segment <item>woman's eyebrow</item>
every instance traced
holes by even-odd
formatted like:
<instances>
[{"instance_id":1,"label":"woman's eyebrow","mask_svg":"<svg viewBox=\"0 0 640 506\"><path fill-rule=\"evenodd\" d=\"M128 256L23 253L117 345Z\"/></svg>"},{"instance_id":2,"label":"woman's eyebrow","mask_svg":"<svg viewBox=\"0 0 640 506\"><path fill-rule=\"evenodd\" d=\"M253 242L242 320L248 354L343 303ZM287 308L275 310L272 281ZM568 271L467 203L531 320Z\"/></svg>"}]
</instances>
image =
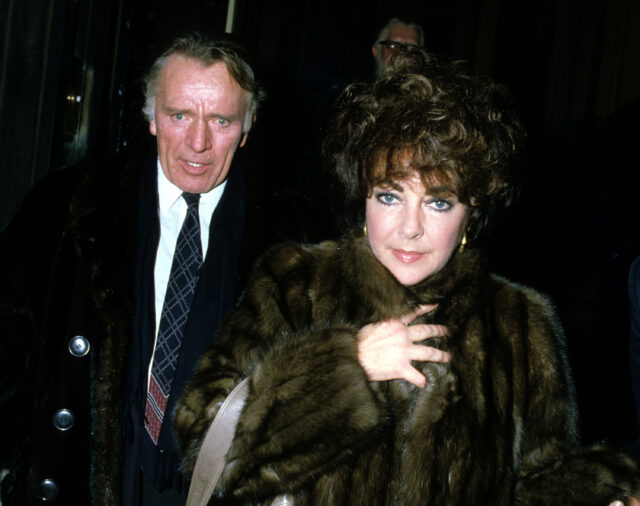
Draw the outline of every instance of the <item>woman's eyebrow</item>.
<instances>
[{"instance_id":1,"label":"woman's eyebrow","mask_svg":"<svg viewBox=\"0 0 640 506\"><path fill-rule=\"evenodd\" d=\"M374 185L383 188L390 188L400 192L404 192L404 187L392 180L383 180L379 182Z\"/></svg>"},{"instance_id":2,"label":"woman's eyebrow","mask_svg":"<svg viewBox=\"0 0 640 506\"><path fill-rule=\"evenodd\" d=\"M430 195L436 196L455 195L457 194L450 187L443 185L438 186L430 186L426 188L426 193Z\"/></svg>"}]
</instances>

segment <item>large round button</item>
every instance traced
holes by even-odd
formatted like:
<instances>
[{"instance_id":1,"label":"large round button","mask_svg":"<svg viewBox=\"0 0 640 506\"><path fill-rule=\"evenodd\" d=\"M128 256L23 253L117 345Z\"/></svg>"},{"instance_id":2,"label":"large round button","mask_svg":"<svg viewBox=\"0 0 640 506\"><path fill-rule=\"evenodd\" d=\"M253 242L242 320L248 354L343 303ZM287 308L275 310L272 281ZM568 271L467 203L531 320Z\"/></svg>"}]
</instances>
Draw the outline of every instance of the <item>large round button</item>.
<instances>
[{"instance_id":1,"label":"large round button","mask_svg":"<svg viewBox=\"0 0 640 506\"><path fill-rule=\"evenodd\" d=\"M89 341L85 337L81 336L75 336L70 340L69 345L69 350L72 355L76 357L80 357L84 356L89 352L90 346Z\"/></svg>"},{"instance_id":2,"label":"large round button","mask_svg":"<svg viewBox=\"0 0 640 506\"><path fill-rule=\"evenodd\" d=\"M45 479L40 482L38 489L38 496L41 500L46 501L51 501L55 499L58 495L58 487L54 480L49 479Z\"/></svg>"},{"instance_id":3,"label":"large round button","mask_svg":"<svg viewBox=\"0 0 640 506\"><path fill-rule=\"evenodd\" d=\"M66 409L60 409L54 414L53 421L54 426L59 430L63 431L67 431L73 426L74 422L74 415L70 410Z\"/></svg>"}]
</instances>

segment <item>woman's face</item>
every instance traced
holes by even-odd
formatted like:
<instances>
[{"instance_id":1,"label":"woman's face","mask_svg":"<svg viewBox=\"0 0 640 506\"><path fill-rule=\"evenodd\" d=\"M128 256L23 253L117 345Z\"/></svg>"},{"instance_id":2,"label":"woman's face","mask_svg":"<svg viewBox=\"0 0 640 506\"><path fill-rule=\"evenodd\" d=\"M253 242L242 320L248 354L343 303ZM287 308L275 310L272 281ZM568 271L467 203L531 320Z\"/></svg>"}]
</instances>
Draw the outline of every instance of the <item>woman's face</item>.
<instances>
[{"instance_id":1,"label":"woman's face","mask_svg":"<svg viewBox=\"0 0 640 506\"><path fill-rule=\"evenodd\" d=\"M466 226L468 206L459 202L456 196L447 187L432 186L425 188L418 174L414 174L403 181L390 181L374 187L372 195L366 202L366 221L368 238L374 255L395 277L401 284L409 286L419 282L443 268L456 248Z\"/></svg>"}]
</instances>

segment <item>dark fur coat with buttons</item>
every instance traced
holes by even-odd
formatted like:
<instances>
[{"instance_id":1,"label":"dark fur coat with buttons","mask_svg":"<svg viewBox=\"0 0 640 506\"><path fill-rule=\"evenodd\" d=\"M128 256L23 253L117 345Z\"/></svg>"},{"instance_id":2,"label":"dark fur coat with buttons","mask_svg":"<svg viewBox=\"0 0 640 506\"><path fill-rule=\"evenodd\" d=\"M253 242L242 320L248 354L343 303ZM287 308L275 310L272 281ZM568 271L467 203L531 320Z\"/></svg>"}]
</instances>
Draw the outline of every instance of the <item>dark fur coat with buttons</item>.
<instances>
[{"instance_id":1,"label":"dark fur coat with buttons","mask_svg":"<svg viewBox=\"0 0 640 506\"><path fill-rule=\"evenodd\" d=\"M226 396L243 377L249 377L249 394L211 504L265 504L277 494L291 493L297 505L579 505L607 505L614 499L640 493L640 474L631 460L615 449L579 447L573 387L561 327L549 301L534 291L489 274L479 252L470 249L455 254L442 271L413 287L404 287L375 259L365 239L353 236L339 243L328 242L313 246L287 244L271 250L258 263L242 300L223 328L216 345L205 354L175 413L176 436L183 452L185 473L191 473L205 432ZM417 367L428 377L423 390L403 381L369 382L357 359L356 333L365 324L403 315L420 303L438 303L438 309L425 321L447 325L449 335L431 344L451 352L450 364L418 363Z\"/></svg>"},{"instance_id":2,"label":"dark fur coat with buttons","mask_svg":"<svg viewBox=\"0 0 640 506\"><path fill-rule=\"evenodd\" d=\"M35 186L11 222L0 236L0 415L4 423L0 443L4 468L12 470L2 483L2 504L23 506L43 503L39 496L57 497L52 504L83 504L106 505L119 504L122 461L122 436L120 426L123 372L133 306L131 284L132 269L135 253L135 218L138 174L143 159L133 156L108 165L105 161L77 166L54 173ZM89 341L90 351L82 357L73 357L68 347L71 337L84 336ZM56 429L53 422L55 412L67 408L74 416L74 425L66 430ZM57 487L48 491L42 488L43 480L51 480Z\"/></svg>"}]
</instances>

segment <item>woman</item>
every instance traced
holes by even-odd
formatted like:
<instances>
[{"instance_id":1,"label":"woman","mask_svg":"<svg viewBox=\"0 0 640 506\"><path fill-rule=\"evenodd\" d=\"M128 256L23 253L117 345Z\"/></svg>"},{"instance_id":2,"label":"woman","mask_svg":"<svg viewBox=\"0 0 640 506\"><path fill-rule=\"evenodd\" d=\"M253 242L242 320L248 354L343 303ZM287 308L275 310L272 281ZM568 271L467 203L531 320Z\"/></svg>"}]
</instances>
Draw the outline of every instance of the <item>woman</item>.
<instances>
[{"instance_id":1,"label":"woman","mask_svg":"<svg viewBox=\"0 0 640 506\"><path fill-rule=\"evenodd\" d=\"M343 221L349 230L341 241L309 246L286 244L269 251L258 262L243 298L221 331L215 346L204 356L176 412L175 425L187 472L191 471L204 434L226 396L242 378L248 378L249 392L214 495L224 504L268 504L275 495L288 493L297 505L606 504L640 493L640 475L630 459L610 449L577 447L576 410L561 328L551 304L540 294L488 273L481 240L497 212L510 202L515 188L510 168L521 144L522 130L509 109L504 91L489 81L471 76L457 64L441 63L418 48L396 58L390 72L370 85L351 86L342 96L324 150L336 176L332 192L340 196Z\"/></svg>"}]
</instances>

